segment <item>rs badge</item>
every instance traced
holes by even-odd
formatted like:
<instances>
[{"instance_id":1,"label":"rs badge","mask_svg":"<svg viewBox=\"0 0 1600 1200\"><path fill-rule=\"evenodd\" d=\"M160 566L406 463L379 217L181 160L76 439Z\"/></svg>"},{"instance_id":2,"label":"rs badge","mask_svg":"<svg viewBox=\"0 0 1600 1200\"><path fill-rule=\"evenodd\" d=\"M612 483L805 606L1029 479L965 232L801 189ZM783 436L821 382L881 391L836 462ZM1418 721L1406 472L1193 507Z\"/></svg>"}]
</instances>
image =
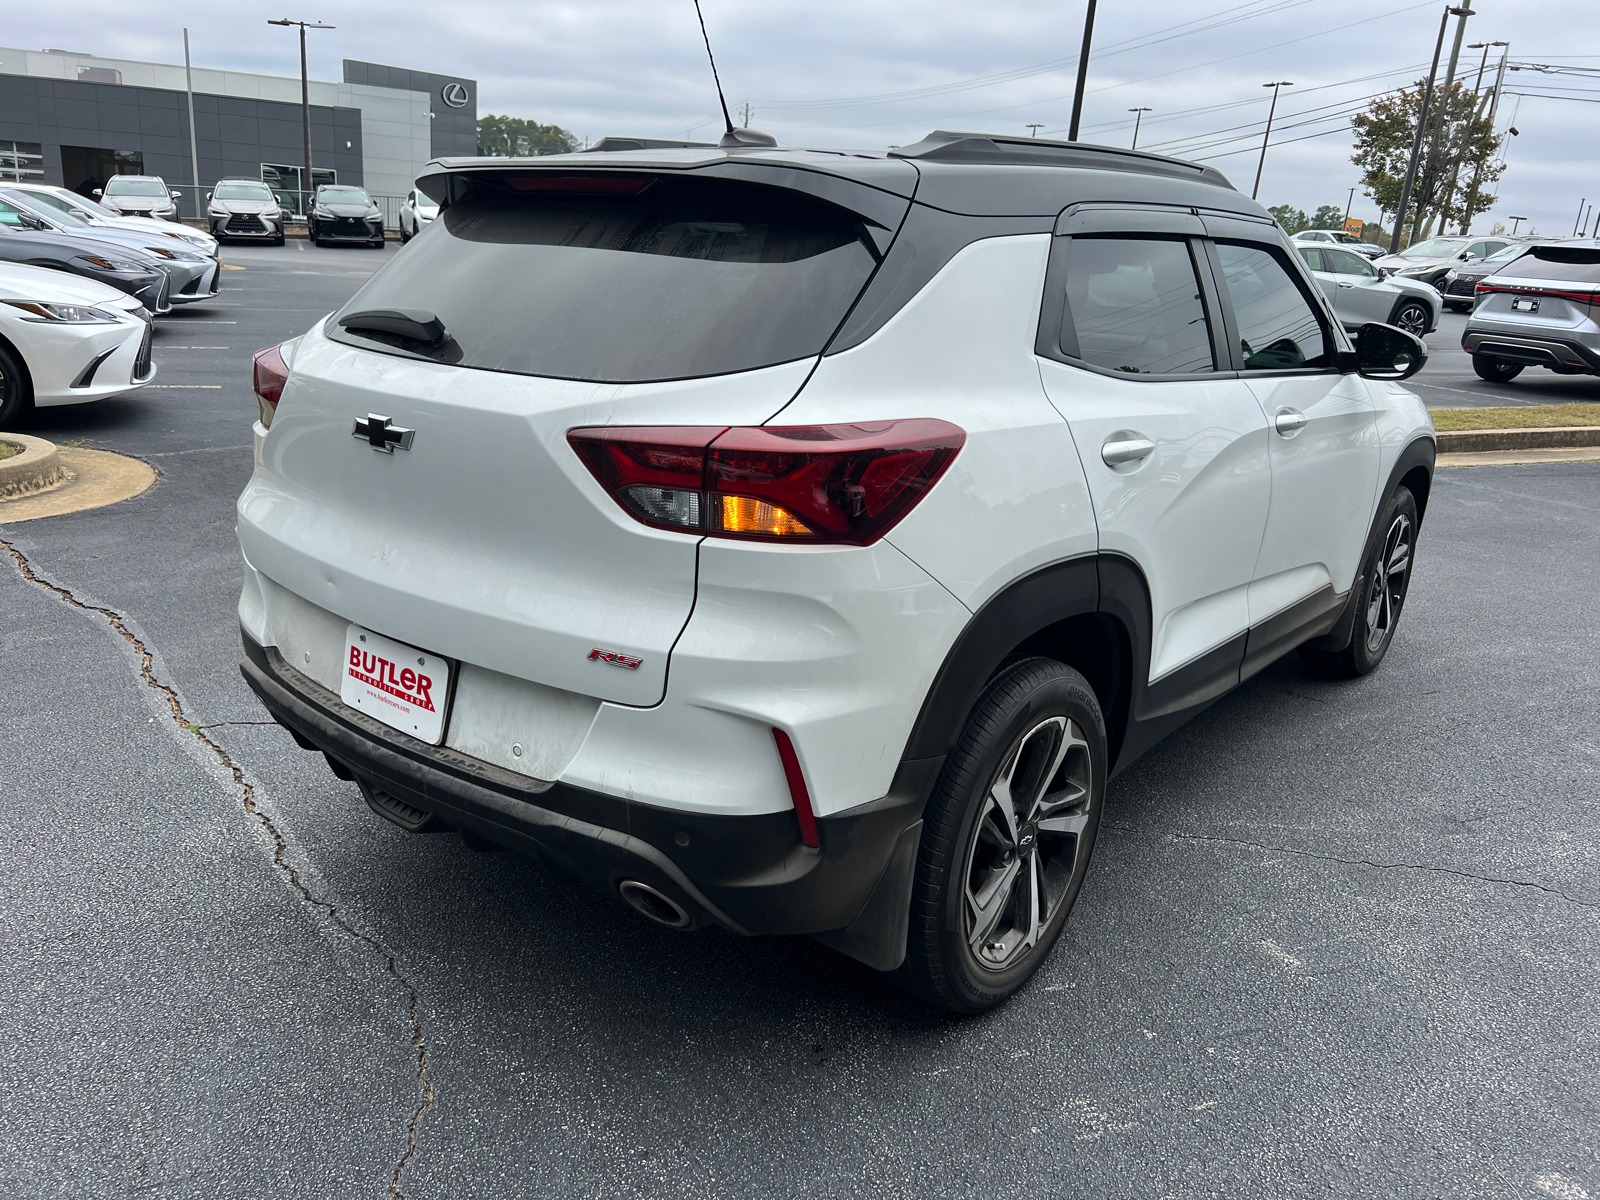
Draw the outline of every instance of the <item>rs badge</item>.
<instances>
[{"instance_id":1,"label":"rs badge","mask_svg":"<svg viewBox=\"0 0 1600 1200\"><path fill-rule=\"evenodd\" d=\"M631 670L637 670L643 659L597 648L592 650L588 655L589 661L598 661Z\"/></svg>"}]
</instances>

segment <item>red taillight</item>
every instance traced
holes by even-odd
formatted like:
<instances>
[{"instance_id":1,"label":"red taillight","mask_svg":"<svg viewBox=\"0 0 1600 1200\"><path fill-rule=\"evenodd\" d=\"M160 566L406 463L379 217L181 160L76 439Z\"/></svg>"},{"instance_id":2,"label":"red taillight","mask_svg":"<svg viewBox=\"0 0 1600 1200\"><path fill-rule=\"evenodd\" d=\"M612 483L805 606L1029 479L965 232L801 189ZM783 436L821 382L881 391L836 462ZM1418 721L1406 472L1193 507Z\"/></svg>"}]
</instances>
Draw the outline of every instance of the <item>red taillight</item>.
<instances>
[{"instance_id":1,"label":"red taillight","mask_svg":"<svg viewBox=\"0 0 1600 1200\"><path fill-rule=\"evenodd\" d=\"M790 738L784 731L774 728L773 732L780 759L792 799L798 822L802 843L808 847L817 848L821 845L815 816L802 770Z\"/></svg>"},{"instance_id":2,"label":"red taillight","mask_svg":"<svg viewBox=\"0 0 1600 1200\"><path fill-rule=\"evenodd\" d=\"M1507 293L1534 298L1554 298L1579 303L1589 304L1600 303L1600 292L1594 293L1569 292L1546 289L1499 285L1487 285L1480 283L1475 286L1475 294L1479 296L1492 293Z\"/></svg>"},{"instance_id":3,"label":"red taillight","mask_svg":"<svg viewBox=\"0 0 1600 1200\"><path fill-rule=\"evenodd\" d=\"M602 485L642 522L659 527L726 537L797 543L870 544L892 528L936 482L964 443L964 431L942 420L920 419L871 423L794 427L644 427L576 429L568 440Z\"/></svg>"},{"instance_id":4,"label":"red taillight","mask_svg":"<svg viewBox=\"0 0 1600 1200\"><path fill-rule=\"evenodd\" d=\"M258 398L259 418L264 428L270 428L274 414L289 373L281 353L281 344L270 346L255 353L253 360L253 387Z\"/></svg>"}]
</instances>

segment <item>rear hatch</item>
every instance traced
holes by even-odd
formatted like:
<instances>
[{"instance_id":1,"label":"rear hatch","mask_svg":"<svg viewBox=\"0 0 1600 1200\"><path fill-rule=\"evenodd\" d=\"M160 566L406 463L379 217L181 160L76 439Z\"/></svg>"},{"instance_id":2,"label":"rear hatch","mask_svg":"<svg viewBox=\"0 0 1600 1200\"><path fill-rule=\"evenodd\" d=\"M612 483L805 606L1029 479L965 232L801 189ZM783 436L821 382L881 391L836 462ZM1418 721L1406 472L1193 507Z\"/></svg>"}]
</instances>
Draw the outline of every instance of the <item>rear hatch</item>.
<instances>
[{"instance_id":1,"label":"rear hatch","mask_svg":"<svg viewBox=\"0 0 1600 1200\"><path fill-rule=\"evenodd\" d=\"M878 252L858 213L793 190L734 181L650 174L526 170L475 178L418 239L301 343L250 484L239 502L240 538L248 560L277 583L356 624L434 652L568 691L641 706L664 695L668 655L694 604L697 536L645 527L606 494L566 441L571 428L608 425L754 425L791 400L876 265ZM407 449L377 450L351 430L372 413L413 432Z\"/></svg>"}]
</instances>

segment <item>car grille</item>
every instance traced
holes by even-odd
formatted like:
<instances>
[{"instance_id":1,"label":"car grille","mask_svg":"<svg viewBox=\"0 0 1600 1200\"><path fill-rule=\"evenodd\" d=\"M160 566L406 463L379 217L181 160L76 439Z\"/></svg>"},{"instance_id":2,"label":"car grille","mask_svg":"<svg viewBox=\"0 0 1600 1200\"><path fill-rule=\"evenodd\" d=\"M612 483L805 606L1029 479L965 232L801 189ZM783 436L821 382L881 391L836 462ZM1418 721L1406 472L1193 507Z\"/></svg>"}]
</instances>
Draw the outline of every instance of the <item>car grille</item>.
<instances>
[{"instance_id":1,"label":"car grille","mask_svg":"<svg viewBox=\"0 0 1600 1200\"><path fill-rule=\"evenodd\" d=\"M133 367L132 378L137 381L148 378L152 372L151 353L153 334L153 325L147 321L141 342Z\"/></svg>"},{"instance_id":2,"label":"car grille","mask_svg":"<svg viewBox=\"0 0 1600 1200\"><path fill-rule=\"evenodd\" d=\"M228 232L237 232L266 233L266 227L259 216L255 214L234 214L229 218L226 228Z\"/></svg>"},{"instance_id":3,"label":"car grille","mask_svg":"<svg viewBox=\"0 0 1600 1200\"><path fill-rule=\"evenodd\" d=\"M344 217L338 219L335 225L335 232L364 233L370 232L366 222L357 218Z\"/></svg>"},{"instance_id":4,"label":"car grille","mask_svg":"<svg viewBox=\"0 0 1600 1200\"><path fill-rule=\"evenodd\" d=\"M1450 281L1444 293L1453 296L1473 297L1478 279L1474 278L1458 278Z\"/></svg>"}]
</instances>

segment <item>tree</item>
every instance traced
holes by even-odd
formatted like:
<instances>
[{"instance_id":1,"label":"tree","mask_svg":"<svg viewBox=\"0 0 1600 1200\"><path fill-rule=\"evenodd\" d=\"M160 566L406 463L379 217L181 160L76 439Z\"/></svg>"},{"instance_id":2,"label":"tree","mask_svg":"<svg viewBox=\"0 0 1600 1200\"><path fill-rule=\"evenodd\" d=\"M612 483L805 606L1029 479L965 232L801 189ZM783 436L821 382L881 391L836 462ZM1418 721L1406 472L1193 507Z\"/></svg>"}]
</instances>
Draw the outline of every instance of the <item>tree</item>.
<instances>
[{"instance_id":1,"label":"tree","mask_svg":"<svg viewBox=\"0 0 1600 1200\"><path fill-rule=\"evenodd\" d=\"M1413 241L1428 236L1436 220L1441 224L1457 219L1469 224L1472 214L1486 210L1498 197L1484 193L1484 186L1498 180L1506 165L1494 157L1499 144L1487 115L1489 92L1477 97L1464 83L1456 82L1448 89L1436 87L1412 192L1409 227ZM1361 185L1386 213L1397 211L1426 84L1419 84L1378 98L1363 112L1351 118L1356 140L1352 161L1362 169Z\"/></svg>"},{"instance_id":2,"label":"tree","mask_svg":"<svg viewBox=\"0 0 1600 1200\"><path fill-rule=\"evenodd\" d=\"M1285 204L1271 207L1268 210L1286 232L1292 235L1309 227L1309 221L1305 212L1291 205Z\"/></svg>"},{"instance_id":3,"label":"tree","mask_svg":"<svg viewBox=\"0 0 1600 1200\"><path fill-rule=\"evenodd\" d=\"M573 134L557 126L541 124L536 121L501 115L489 114L478 118L477 129L478 154L487 156L516 157L569 153L579 148Z\"/></svg>"},{"instance_id":4,"label":"tree","mask_svg":"<svg viewBox=\"0 0 1600 1200\"><path fill-rule=\"evenodd\" d=\"M1342 206L1336 205L1324 205L1318 207L1310 220L1308 227L1312 229L1342 229L1344 224L1344 210Z\"/></svg>"}]
</instances>

